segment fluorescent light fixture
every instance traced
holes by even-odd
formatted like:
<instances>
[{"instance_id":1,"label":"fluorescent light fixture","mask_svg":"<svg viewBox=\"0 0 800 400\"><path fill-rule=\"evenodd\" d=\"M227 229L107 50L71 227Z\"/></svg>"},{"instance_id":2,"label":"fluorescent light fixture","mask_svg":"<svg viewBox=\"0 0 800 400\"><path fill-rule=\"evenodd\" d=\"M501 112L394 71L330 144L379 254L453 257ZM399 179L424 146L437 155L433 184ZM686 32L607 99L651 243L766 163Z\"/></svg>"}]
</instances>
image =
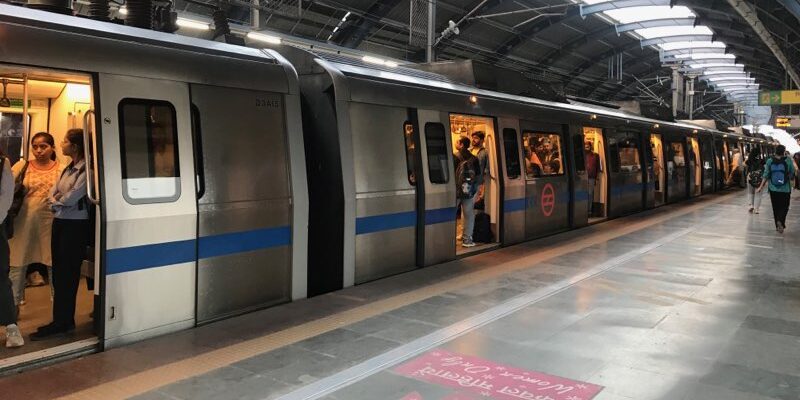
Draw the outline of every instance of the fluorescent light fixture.
<instances>
[{"instance_id":1,"label":"fluorescent light fixture","mask_svg":"<svg viewBox=\"0 0 800 400\"><path fill-rule=\"evenodd\" d=\"M206 30L210 30L210 24L205 22L199 21L178 17L176 22L179 27L191 29Z\"/></svg>"},{"instance_id":2,"label":"fluorescent light fixture","mask_svg":"<svg viewBox=\"0 0 800 400\"><path fill-rule=\"evenodd\" d=\"M343 22L345 22L347 18L351 15L351 12L348 11L345 15L341 20Z\"/></svg>"},{"instance_id":3,"label":"fluorescent light fixture","mask_svg":"<svg viewBox=\"0 0 800 400\"><path fill-rule=\"evenodd\" d=\"M123 6L118 9L118 13L121 15L127 15L128 12L127 7Z\"/></svg>"},{"instance_id":4,"label":"fluorescent light fixture","mask_svg":"<svg viewBox=\"0 0 800 400\"><path fill-rule=\"evenodd\" d=\"M332 32L335 33L339 30L339 26L338 26L334 27L334 28Z\"/></svg>"},{"instance_id":5,"label":"fluorescent light fixture","mask_svg":"<svg viewBox=\"0 0 800 400\"><path fill-rule=\"evenodd\" d=\"M397 63L393 61L387 61L383 64L385 65L392 68L398 67L398 63Z\"/></svg>"},{"instance_id":6,"label":"fluorescent light fixture","mask_svg":"<svg viewBox=\"0 0 800 400\"><path fill-rule=\"evenodd\" d=\"M281 38L276 36L264 34L256 32L248 32L246 37L253 40L260 41L273 44L281 44L282 42Z\"/></svg>"}]
</instances>

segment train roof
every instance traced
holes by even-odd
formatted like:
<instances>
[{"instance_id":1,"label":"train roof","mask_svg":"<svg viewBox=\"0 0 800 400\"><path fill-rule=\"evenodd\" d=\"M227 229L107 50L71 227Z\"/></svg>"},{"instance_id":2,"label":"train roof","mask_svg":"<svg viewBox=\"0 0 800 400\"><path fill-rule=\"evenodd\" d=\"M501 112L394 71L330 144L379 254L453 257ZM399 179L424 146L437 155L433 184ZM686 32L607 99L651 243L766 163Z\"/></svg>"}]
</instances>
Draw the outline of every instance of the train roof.
<instances>
[{"instance_id":1,"label":"train roof","mask_svg":"<svg viewBox=\"0 0 800 400\"><path fill-rule=\"evenodd\" d=\"M246 58L256 61L274 63L278 62L275 57L258 49L167 33L78 17L50 12L36 10L14 5L0 4L0 21L34 27L57 30L134 43L164 46L197 52L239 58Z\"/></svg>"},{"instance_id":2,"label":"train roof","mask_svg":"<svg viewBox=\"0 0 800 400\"><path fill-rule=\"evenodd\" d=\"M663 124L679 128L696 130L746 139L746 137L734 132L723 132L698 125L682 122L673 122L657 120L619 110L602 107L598 107L585 103L577 104L563 103L481 89L458 82L436 73L400 66L392 66L378 65L353 58L324 52L313 52L314 55L331 67L346 75L375 80L388 81L462 93L468 95L473 95L518 102L550 108L554 108L583 113L636 121L651 124Z\"/></svg>"}]
</instances>

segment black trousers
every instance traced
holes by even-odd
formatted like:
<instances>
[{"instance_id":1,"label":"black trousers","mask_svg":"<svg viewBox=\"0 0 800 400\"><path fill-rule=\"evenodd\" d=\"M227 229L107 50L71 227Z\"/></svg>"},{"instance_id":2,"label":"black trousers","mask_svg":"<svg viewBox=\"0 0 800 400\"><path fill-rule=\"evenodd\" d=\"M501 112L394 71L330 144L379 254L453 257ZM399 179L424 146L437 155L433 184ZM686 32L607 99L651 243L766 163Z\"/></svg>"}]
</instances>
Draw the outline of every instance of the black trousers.
<instances>
[{"instance_id":1,"label":"black trousers","mask_svg":"<svg viewBox=\"0 0 800 400\"><path fill-rule=\"evenodd\" d=\"M89 220L73 220L56 218L53 222L51 246L52 250L54 298L53 309L53 323L61 327L74 327L74 320L77 292L80 280L81 266L82 262L85 257L90 234Z\"/></svg>"},{"instance_id":2,"label":"black trousers","mask_svg":"<svg viewBox=\"0 0 800 400\"><path fill-rule=\"evenodd\" d=\"M16 307L14 301L11 282L9 278L9 260L10 253L5 231L0 225L0 325L5 326L11 324L16 323Z\"/></svg>"},{"instance_id":3,"label":"black trousers","mask_svg":"<svg viewBox=\"0 0 800 400\"><path fill-rule=\"evenodd\" d=\"M776 227L779 221L785 228L786 224L786 218L788 211L790 203L790 193L784 192L780 192L770 191L770 195Z\"/></svg>"}]
</instances>

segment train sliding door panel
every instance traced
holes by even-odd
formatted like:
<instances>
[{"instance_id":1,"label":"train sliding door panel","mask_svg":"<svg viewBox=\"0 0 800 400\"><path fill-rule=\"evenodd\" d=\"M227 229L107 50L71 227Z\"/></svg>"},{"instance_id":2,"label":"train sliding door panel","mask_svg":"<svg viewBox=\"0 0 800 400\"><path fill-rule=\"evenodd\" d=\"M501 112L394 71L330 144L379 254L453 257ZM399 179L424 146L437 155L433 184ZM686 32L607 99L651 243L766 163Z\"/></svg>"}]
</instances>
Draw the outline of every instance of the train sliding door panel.
<instances>
[{"instance_id":1,"label":"train sliding door panel","mask_svg":"<svg viewBox=\"0 0 800 400\"><path fill-rule=\"evenodd\" d=\"M249 310L287 301L291 299L291 225L292 207L290 190L284 100L282 94L202 85L191 85L191 93L196 141L199 190L198 207L197 323L201 323Z\"/></svg>"},{"instance_id":2,"label":"train sliding door panel","mask_svg":"<svg viewBox=\"0 0 800 400\"><path fill-rule=\"evenodd\" d=\"M644 202L644 177L642 169L640 134L636 132L613 131L608 133L609 154L610 162L610 180L611 184L610 193L610 216L615 217L629 214L641 210Z\"/></svg>"},{"instance_id":3,"label":"train sliding door panel","mask_svg":"<svg viewBox=\"0 0 800 400\"><path fill-rule=\"evenodd\" d=\"M103 171L105 186L103 195L106 209L105 275L105 338L107 346L114 346L194 326L195 320L196 221L197 213L190 113L189 87L186 83L107 74L99 74L100 105L97 116L102 132Z\"/></svg>"},{"instance_id":4,"label":"train sliding door panel","mask_svg":"<svg viewBox=\"0 0 800 400\"><path fill-rule=\"evenodd\" d=\"M570 195L565 154L564 135L565 127L561 125L525 122L521 121L521 126L526 169L526 209L525 214L526 238L535 238L561 231L569 228L569 213Z\"/></svg>"},{"instance_id":5,"label":"train sliding door panel","mask_svg":"<svg viewBox=\"0 0 800 400\"><path fill-rule=\"evenodd\" d=\"M714 157L713 138L703 136L700 140L700 144L702 168L702 193L710 193L714 191L714 166L715 164Z\"/></svg>"},{"instance_id":6,"label":"train sliding door panel","mask_svg":"<svg viewBox=\"0 0 800 400\"><path fill-rule=\"evenodd\" d=\"M665 136L665 146L667 153L666 161L667 167L667 201L671 203L687 198L688 180L688 170L687 163L689 159L687 154L686 141L682 136L674 135Z\"/></svg>"},{"instance_id":7,"label":"train sliding door panel","mask_svg":"<svg viewBox=\"0 0 800 400\"><path fill-rule=\"evenodd\" d=\"M449 117L446 113L428 110L418 110L418 124L420 131L423 176L421 181L424 186L424 209L418 212L424 212L423 225L423 260L425 266L432 265L454 259L456 254L455 240L456 220L456 198L453 162L452 158Z\"/></svg>"},{"instance_id":8,"label":"train sliding door panel","mask_svg":"<svg viewBox=\"0 0 800 400\"><path fill-rule=\"evenodd\" d=\"M413 126L408 119L407 108L382 106L352 102L349 107L354 163L356 211L355 266L355 283L357 284L410 270L416 268L416 192L414 184L414 175L409 173L408 158L415 156L407 154L408 148L405 135L409 135L409 140L413 140Z\"/></svg>"},{"instance_id":9,"label":"train sliding door panel","mask_svg":"<svg viewBox=\"0 0 800 400\"><path fill-rule=\"evenodd\" d=\"M502 141L502 146L500 146L502 165L502 173L504 185L503 198L502 242L506 245L520 242L525 239L525 177L523 173L524 164L519 161L523 159L520 143L519 133L519 123L518 119L499 118L497 122Z\"/></svg>"}]
</instances>

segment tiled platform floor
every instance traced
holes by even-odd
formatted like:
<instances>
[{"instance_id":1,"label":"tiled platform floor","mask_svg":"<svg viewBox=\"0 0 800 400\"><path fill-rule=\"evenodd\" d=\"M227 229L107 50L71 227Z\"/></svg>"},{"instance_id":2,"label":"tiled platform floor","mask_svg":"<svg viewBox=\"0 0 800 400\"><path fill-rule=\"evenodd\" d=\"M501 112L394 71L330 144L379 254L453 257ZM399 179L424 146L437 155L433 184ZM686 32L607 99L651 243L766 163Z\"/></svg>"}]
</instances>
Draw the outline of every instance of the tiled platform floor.
<instances>
[{"instance_id":1,"label":"tiled platform floor","mask_svg":"<svg viewBox=\"0 0 800 400\"><path fill-rule=\"evenodd\" d=\"M323 398L332 400L509 398L405 377L393 371L396 364L384 362L389 356L400 365L431 349L440 349L506 366L603 386L595 400L679 400L800 399L800 207L790 211L788 230L781 236L774 231L767 197L760 216L747 214L744 192L721 197L714 196L695 202L673 206L383 280L333 294L248 315L161 338L1 379L0 393L21 399L46 398L72 394L73 398L118 398L133 395L138 399L275 399ZM226 351L256 338L333 313L345 314L365 305L378 307L382 299L397 299L399 306L353 323L342 323L291 344L263 352L252 346L235 357ZM439 290L414 301L401 302L408 295L438 285ZM147 379L155 376L175 377L176 381Z\"/></svg>"}]
</instances>

